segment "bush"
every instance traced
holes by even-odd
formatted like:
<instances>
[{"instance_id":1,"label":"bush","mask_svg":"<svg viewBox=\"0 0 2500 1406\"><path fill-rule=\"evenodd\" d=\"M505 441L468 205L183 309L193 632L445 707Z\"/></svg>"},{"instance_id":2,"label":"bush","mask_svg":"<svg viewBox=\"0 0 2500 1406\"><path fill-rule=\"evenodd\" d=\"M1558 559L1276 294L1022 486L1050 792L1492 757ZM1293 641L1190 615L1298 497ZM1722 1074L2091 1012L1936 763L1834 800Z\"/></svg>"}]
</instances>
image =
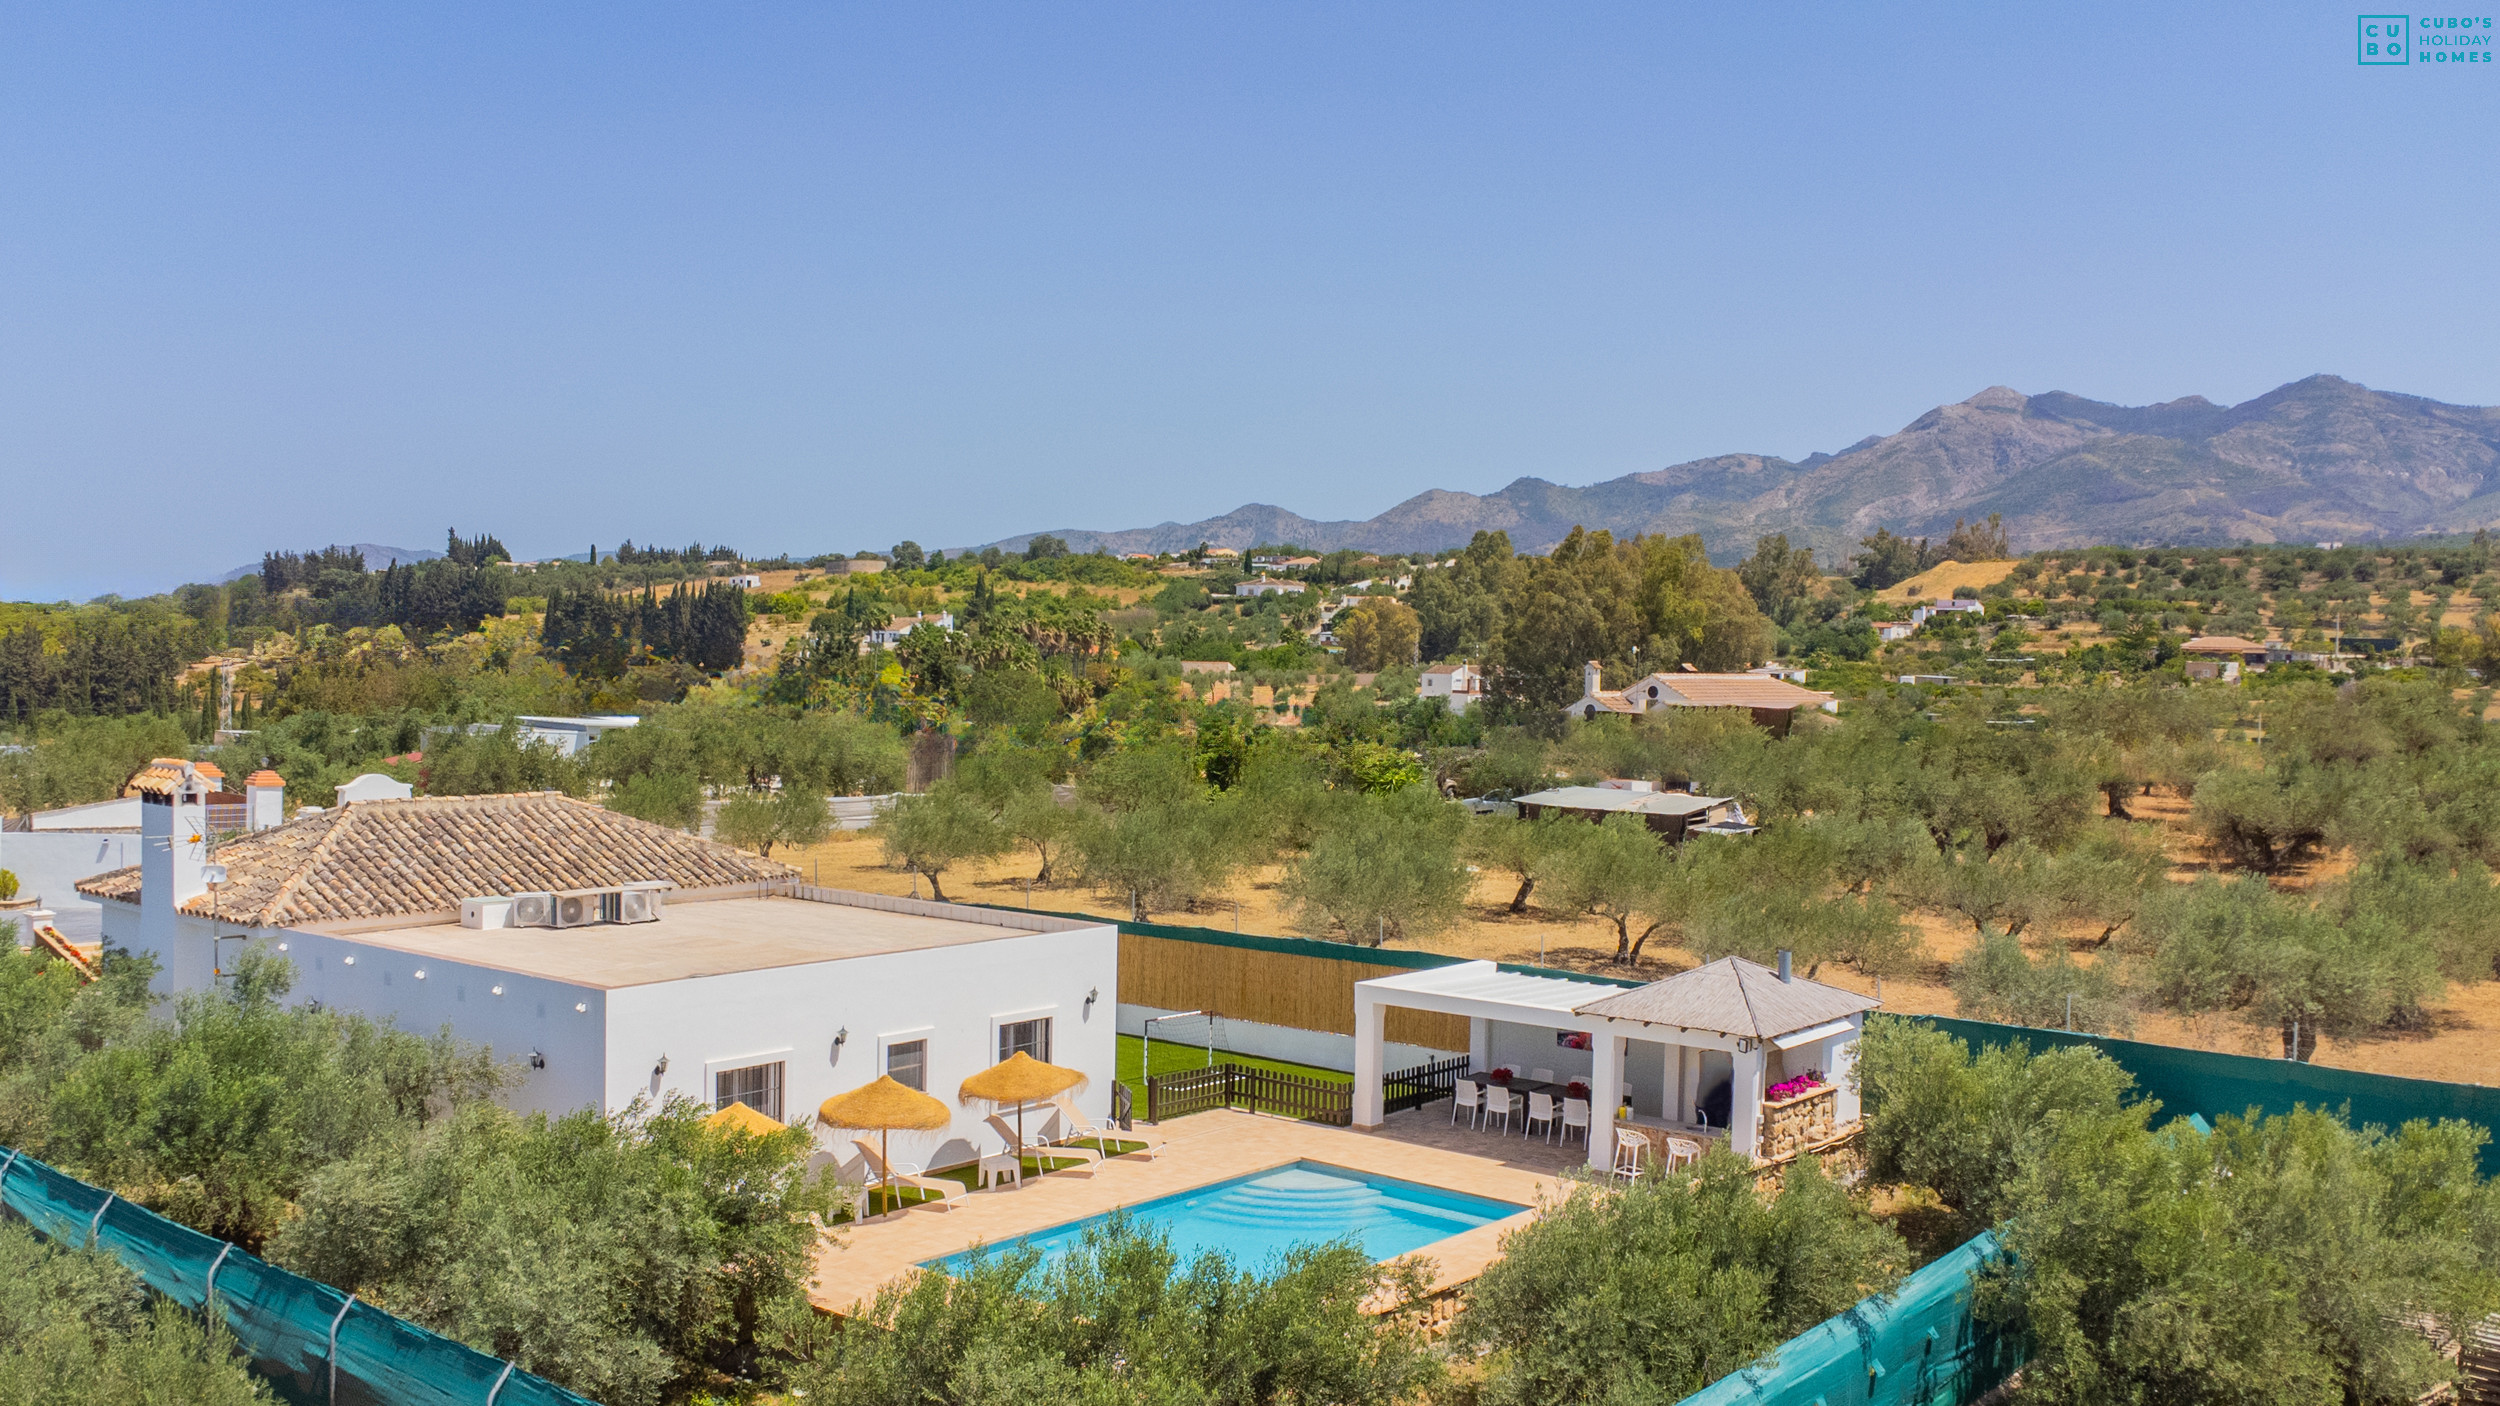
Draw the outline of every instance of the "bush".
<instances>
[{"instance_id":1,"label":"bush","mask_svg":"<svg viewBox=\"0 0 2500 1406\"><path fill-rule=\"evenodd\" d=\"M805 1127L759 1136L710 1129L702 1106L674 1098L656 1112L638 1104L610 1118L588 1109L553 1119L476 1103L413 1138L385 1141L324 1169L304 1191L300 1213L271 1245L271 1259L614 1406L641 1406L674 1397L719 1375L747 1376L758 1370L760 1342L779 1336L790 1317L809 1315L804 1288L833 1192L804 1171L814 1144Z\"/></svg>"},{"instance_id":2,"label":"bush","mask_svg":"<svg viewBox=\"0 0 2500 1406\"><path fill-rule=\"evenodd\" d=\"M1385 1405L1418 1400L1439 1374L1418 1325L1364 1311L1373 1298L1413 1299L1425 1288L1417 1267L1376 1265L1351 1243L1297 1246L1253 1271L1212 1252L1183 1263L1162 1232L1115 1214L1049 1267L1033 1249L1010 1249L955 1274L924 1274L883 1288L865 1314L823 1335L814 1359L792 1369L793 1396L851 1406L931 1406L935 1403L1086 1403L1091 1406L1189 1402L1202 1406Z\"/></svg>"},{"instance_id":3,"label":"bush","mask_svg":"<svg viewBox=\"0 0 2500 1406\"><path fill-rule=\"evenodd\" d=\"M277 1227L310 1178L327 1164L409 1134L445 1109L481 1100L499 1081L484 1052L375 1024L359 1015L279 1005L294 976L287 961L253 949L239 957L220 991L187 994L174 1003L171 1020L127 1024L127 1013L146 1009L145 971L127 971L117 979L118 990L90 1001L86 991L55 1005L54 1027L27 1043L51 1043L56 1059L13 1068L8 1105L27 1109L9 1140L84 1179L117 1189L130 1200L214 1235L256 1249ZM61 1047L83 1045L120 1024L127 1032L77 1056Z\"/></svg>"},{"instance_id":4,"label":"bush","mask_svg":"<svg viewBox=\"0 0 2500 1406\"><path fill-rule=\"evenodd\" d=\"M1561 1402L1673 1403L1753 1360L1791 1335L1899 1282L1909 1260L1903 1242L1856 1203L1810 1157L1794 1164L1768 1202L1757 1193L1750 1160L1715 1143L1689 1173L1606 1192L1584 1184L1504 1243L1504 1254L1479 1277L1452 1332L1456 1346L1488 1354L1483 1395L1489 1406L1539 1406Z\"/></svg>"},{"instance_id":5,"label":"bush","mask_svg":"<svg viewBox=\"0 0 2500 1406\"><path fill-rule=\"evenodd\" d=\"M106 1254L56 1249L21 1225L0 1224L0 1400L16 1406L240 1406L271 1401L270 1392L243 1367L221 1323L212 1328L166 1300L152 1302L142 1283Z\"/></svg>"},{"instance_id":6,"label":"bush","mask_svg":"<svg viewBox=\"0 0 2500 1406\"><path fill-rule=\"evenodd\" d=\"M1980 1287L1979 1311L2019 1328L2033 1344L2019 1396L2060 1406L2126 1401L2227 1402L2264 1406L2334 1403L2404 1406L2456 1374L2423 1333L2427 1325L2458 1335L2500 1305L2500 1199L2474 1169L2484 1130L2457 1122L2355 1132L2327 1113L2310 1109L2256 1121L2225 1116L2208 1135L2181 1121L2149 1132L2147 1105L2073 1115L2044 1124L2007 1196L2006 1264Z\"/></svg>"},{"instance_id":7,"label":"bush","mask_svg":"<svg viewBox=\"0 0 2500 1406\"><path fill-rule=\"evenodd\" d=\"M1954 1242L1992 1226L2004 1214L2020 1157L2059 1119L2114 1114L2133 1078L2099 1051L2081 1047L2054 1049L2035 1056L2019 1041L1982 1049L1975 1057L1965 1043L1918 1021L1880 1015L1869 1018L1861 1038L1855 1076L1863 1096L1867 1174L1878 1182L1926 1187L1955 1216Z\"/></svg>"}]
</instances>

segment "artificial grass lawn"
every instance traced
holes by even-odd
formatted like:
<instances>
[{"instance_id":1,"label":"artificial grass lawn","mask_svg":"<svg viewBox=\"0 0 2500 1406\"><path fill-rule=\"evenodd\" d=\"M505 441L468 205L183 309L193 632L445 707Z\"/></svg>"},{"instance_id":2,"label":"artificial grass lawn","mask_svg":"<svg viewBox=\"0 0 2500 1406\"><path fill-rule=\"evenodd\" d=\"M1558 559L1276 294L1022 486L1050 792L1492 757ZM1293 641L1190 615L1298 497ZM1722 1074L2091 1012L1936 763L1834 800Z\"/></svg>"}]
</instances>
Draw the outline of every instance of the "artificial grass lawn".
<instances>
[{"instance_id":1,"label":"artificial grass lawn","mask_svg":"<svg viewBox=\"0 0 2500 1406\"><path fill-rule=\"evenodd\" d=\"M1118 1036L1117 1079L1131 1090L1140 1117L1144 1113L1144 1042L1141 1037ZM1155 1040L1153 1073L1160 1075L1192 1071L1207 1067L1206 1046ZM1216 1060L1311 1078L1342 1082L1351 1078L1344 1072L1289 1062L1218 1051ZM868 1216L935 1199L935 1195L906 1186L892 1189L871 1188L866 1194ZM1079 1164L1079 1158L1050 1158L1045 1166L1041 1157L1024 1158L1024 1171L1028 1177ZM979 1180L977 1163L929 1174L978 1190ZM1106 1145L1088 1142L1075 1145L1096 1148L1109 1157L1140 1150L1145 1144L1115 1140ZM847 1222L850 1216L839 1217L835 1223Z\"/></svg>"},{"instance_id":2,"label":"artificial grass lawn","mask_svg":"<svg viewBox=\"0 0 2500 1406\"><path fill-rule=\"evenodd\" d=\"M871 1187L866 1192L867 1214L873 1216L895 1209L937 1199L936 1193L909 1186L898 1186L893 1188ZM1044 1175L1051 1171L1082 1165L1083 1158L1027 1156L1022 1159L1024 1175L1030 1177ZM1142 1150L1147 1144L1114 1139L1107 1140L1082 1140L1070 1145L1101 1151L1106 1158ZM979 1190L978 1163L927 1173L930 1178L953 1181L969 1189ZM834 1224L846 1223L854 1217L846 1214L835 1219Z\"/></svg>"},{"instance_id":3,"label":"artificial grass lawn","mask_svg":"<svg viewBox=\"0 0 2500 1406\"><path fill-rule=\"evenodd\" d=\"M1188 1072L1208 1067L1206 1046L1172 1042L1159 1037L1154 1041L1152 1074L1160 1075ZM1123 1034L1118 1037L1117 1081L1129 1087L1141 1117L1145 1106L1143 1038ZM1230 1063L1334 1082L1351 1082L1346 1072L1217 1050L1216 1063Z\"/></svg>"}]
</instances>

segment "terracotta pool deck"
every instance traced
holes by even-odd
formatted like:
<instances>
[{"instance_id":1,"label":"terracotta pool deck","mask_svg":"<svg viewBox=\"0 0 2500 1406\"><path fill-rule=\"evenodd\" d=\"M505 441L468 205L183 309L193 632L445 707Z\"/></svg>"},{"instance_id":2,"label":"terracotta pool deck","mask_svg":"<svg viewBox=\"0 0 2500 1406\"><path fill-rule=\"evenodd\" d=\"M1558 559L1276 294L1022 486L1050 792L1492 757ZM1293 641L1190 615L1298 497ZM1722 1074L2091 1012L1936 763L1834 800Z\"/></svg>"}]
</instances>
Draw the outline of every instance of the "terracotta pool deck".
<instances>
[{"instance_id":1,"label":"terracotta pool deck","mask_svg":"<svg viewBox=\"0 0 2500 1406\"><path fill-rule=\"evenodd\" d=\"M908 1275L921 1262L1131 1205L1305 1159L1530 1206L1562 1194L1561 1170L1579 1163L1585 1154L1526 1139L1448 1126L1446 1105L1394 1115L1380 1131L1363 1132L1231 1110L1209 1111L1156 1126L1167 1143L1152 1160L1137 1156L1109 1160L1087 1171L1063 1171L960 1199L948 1211L921 1206L844 1229L817 1251L810 1295L818 1306L840 1314L856 1311L880 1286ZM1435 1243L1413 1253L1434 1262L1436 1288L1474 1279L1498 1254L1501 1237L1533 1217L1525 1212Z\"/></svg>"}]
</instances>

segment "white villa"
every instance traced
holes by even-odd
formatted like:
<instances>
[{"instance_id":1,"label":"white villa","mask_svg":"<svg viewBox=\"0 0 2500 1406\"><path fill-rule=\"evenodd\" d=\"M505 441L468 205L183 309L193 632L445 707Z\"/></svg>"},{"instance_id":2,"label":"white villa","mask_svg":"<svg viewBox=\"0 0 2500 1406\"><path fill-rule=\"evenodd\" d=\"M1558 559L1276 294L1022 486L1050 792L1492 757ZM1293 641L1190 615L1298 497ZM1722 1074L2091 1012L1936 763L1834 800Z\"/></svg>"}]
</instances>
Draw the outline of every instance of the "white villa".
<instances>
[{"instance_id":1,"label":"white villa","mask_svg":"<svg viewBox=\"0 0 2500 1406\"><path fill-rule=\"evenodd\" d=\"M1656 671L1617 691L1602 688L1600 663L1592 660L1583 665L1583 694L1564 710L1568 717L1590 721L1602 714L1638 716L1663 709L1682 708L1744 709L1750 713L1757 724L1785 736L1795 712L1805 708L1837 713L1838 705L1834 694L1806 689L1782 679L1754 673L1719 674L1679 671Z\"/></svg>"},{"instance_id":2,"label":"white villa","mask_svg":"<svg viewBox=\"0 0 2500 1406\"><path fill-rule=\"evenodd\" d=\"M1115 1075L1118 944L1114 925L804 887L790 867L553 793L350 802L226 841L211 851L204 807L211 783L192 764L166 761L142 771L139 864L81 880L76 889L101 907L106 941L158 959L162 994L210 989L251 945L286 954L297 974L289 999L369 1015L427 1035L443 1027L521 1066L506 1101L523 1110L621 1109L637 1098L682 1094L716 1107L740 1101L787 1122L882 1074L949 1098L962 1079L1018 1051L1087 1073L1089 1112L1106 1116ZM941 1166L991 1150L979 1109L961 1109L947 1129L895 1137L896 1157Z\"/></svg>"},{"instance_id":3,"label":"white villa","mask_svg":"<svg viewBox=\"0 0 2500 1406\"><path fill-rule=\"evenodd\" d=\"M1431 666L1421 672L1418 688L1418 697L1446 699L1449 710L1454 713L1463 713L1484 696L1485 678L1481 668L1471 662Z\"/></svg>"},{"instance_id":4,"label":"white villa","mask_svg":"<svg viewBox=\"0 0 2500 1406\"><path fill-rule=\"evenodd\" d=\"M1768 1158L1794 1150L1859 1121L1859 1097L1848 1080L1865 1014L1880 1003L1843 989L1792 977L1784 957L1779 971L1732 956L1636 989L1501 970L1495 962L1477 961L1364 980L1355 984L1354 1125L1373 1128L1384 1122L1385 1012L1392 1007L1468 1018L1472 1069L1551 1072L1554 1081L1583 1080L1591 1092L1590 1166L1611 1166L1617 1124L1693 1136L1725 1137L1739 1153ZM1821 1089L1766 1105L1768 1089L1811 1071L1821 1074Z\"/></svg>"}]
</instances>

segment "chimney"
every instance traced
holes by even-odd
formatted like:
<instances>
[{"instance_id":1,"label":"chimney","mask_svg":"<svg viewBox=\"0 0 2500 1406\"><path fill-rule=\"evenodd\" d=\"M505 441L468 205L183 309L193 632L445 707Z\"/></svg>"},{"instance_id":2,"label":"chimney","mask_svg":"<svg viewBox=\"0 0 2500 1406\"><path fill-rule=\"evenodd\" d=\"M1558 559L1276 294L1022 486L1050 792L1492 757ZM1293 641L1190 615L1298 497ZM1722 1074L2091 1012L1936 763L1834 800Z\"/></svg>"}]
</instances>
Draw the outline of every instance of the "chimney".
<instances>
[{"instance_id":1,"label":"chimney","mask_svg":"<svg viewBox=\"0 0 2500 1406\"><path fill-rule=\"evenodd\" d=\"M1584 663L1584 696L1591 696L1599 691L1601 683L1601 668L1598 661L1592 660Z\"/></svg>"},{"instance_id":2,"label":"chimney","mask_svg":"<svg viewBox=\"0 0 2500 1406\"><path fill-rule=\"evenodd\" d=\"M244 785L246 829L255 832L274 828L284 822L284 782L280 774L265 768L249 774Z\"/></svg>"},{"instance_id":3,"label":"chimney","mask_svg":"<svg viewBox=\"0 0 2500 1406\"><path fill-rule=\"evenodd\" d=\"M141 798L141 852L143 925L170 921L181 905L206 892L205 859L206 808L212 784L188 761L159 758L143 768L132 784Z\"/></svg>"},{"instance_id":4,"label":"chimney","mask_svg":"<svg viewBox=\"0 0 2500 1406\"><path fill-rule=\"evenodd\" d=\"M1792 980L1792 950L1783 948L1777 951L1777 974L1780 981L1786 984Z\"/></svg>"}]
</instances>

